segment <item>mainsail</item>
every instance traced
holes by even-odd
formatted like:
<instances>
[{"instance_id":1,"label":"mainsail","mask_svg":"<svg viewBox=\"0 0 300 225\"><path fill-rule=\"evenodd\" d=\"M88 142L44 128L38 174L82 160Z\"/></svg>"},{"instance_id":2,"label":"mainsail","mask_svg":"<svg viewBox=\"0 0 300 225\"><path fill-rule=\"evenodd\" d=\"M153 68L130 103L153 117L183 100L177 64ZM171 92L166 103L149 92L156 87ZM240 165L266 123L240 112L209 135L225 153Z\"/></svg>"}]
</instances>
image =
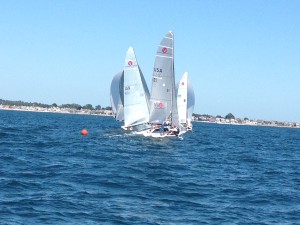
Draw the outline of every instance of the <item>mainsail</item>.
<instances>
[{"instance_id":1,"label":"mainsail","mask_svg":"<svg viewBox=\"0 0 300 225\"><path fill-rule=\"evenodd\" d=\"M192 116L194 109L195 99L193 87L188 78L188 74L186 71L178 84L177 102L179 119L180 123L185 124L190 123L192 118Z\"/></svg>"},{"instance_id":2,"label":"mainsail","mask_svg":"<svg viewBox=\"0 0 300 225\"><path fill-rule=\"evenodd\" d=\"M188 86L187 91L188 102L187 107L187 123L191 123L192 117L194 111L195 99L195 95L193 87L188 77L187 82Z\"/></svg>"},{"instance_id":3,"label":"mainsail","mask_svg":"<svg viewBox=\"0 0 300 225\"><path fill-rule=\"evenodd\" d=\"M152 78L152 84L150 102L150 118L149 122L155 124L161 124L168 118L170 118L172 125L177 124L178 126L178 116L176 96L175 80L174 67L174 37L173 32L169 31L164 37L161 41L158 47L155 60L153 73Z\"/></svg>"},{"instance_id":4,"label":"mainsail","mask_svg":"<svg viewBox=\"0 0 300 225\"><path fill-rule=\"evenodd\" d=\"M180 123L185 124L187 121L187 84L187 73L185 73L181 79L178 84L177 98L178 114Z\"/></svg>"},{"instance_id":5,"label":"mainsail","mask_svg":"<svg viewBox=\"0 0 300 225\"><path fill-rule=\"evenodd\" d=\"M116 120L121 121L125 120L124 119L124 91L123 93L124 85L124 72L123 70L121 71L115 75L111 83L110 94L110 99L113 112Z\"/></svg>"},{"instance_id":6,"label":"mainsail","mask_svg":"<svg viewBox=\"0 0 300 225\"><path fill-rule=\"evenodd\" d=\"M144 78L141 70L138 65L136 57L133 48L129 47L126 55L124 67L124 127L134 126L145 123L149 122L149 92Z\"/></svg>"}]
</instances>

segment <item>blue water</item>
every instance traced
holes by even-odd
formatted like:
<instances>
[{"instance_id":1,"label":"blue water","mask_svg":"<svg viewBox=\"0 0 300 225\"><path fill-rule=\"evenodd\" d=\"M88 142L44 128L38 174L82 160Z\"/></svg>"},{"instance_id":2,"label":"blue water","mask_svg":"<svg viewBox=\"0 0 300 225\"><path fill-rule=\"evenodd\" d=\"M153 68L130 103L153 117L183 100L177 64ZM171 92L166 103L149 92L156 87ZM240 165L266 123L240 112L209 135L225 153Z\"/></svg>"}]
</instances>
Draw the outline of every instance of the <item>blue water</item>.
<instances>
[{"instance_id":1,"label":"blue water","mask_svg":"<svg viewBox=\"0 0 300 225\"><path fill-rule=\"evenodd\" d=\"M222 125L202 123L194 123L194 131L185 134L184 139L153 139L129 134L119 128L120 124L111 117L7 111L0 111L0 224L300 224L300 129ZM79 133L85 127L89 132L88 136L83 136Z\"/></svg>"}]
</instances>

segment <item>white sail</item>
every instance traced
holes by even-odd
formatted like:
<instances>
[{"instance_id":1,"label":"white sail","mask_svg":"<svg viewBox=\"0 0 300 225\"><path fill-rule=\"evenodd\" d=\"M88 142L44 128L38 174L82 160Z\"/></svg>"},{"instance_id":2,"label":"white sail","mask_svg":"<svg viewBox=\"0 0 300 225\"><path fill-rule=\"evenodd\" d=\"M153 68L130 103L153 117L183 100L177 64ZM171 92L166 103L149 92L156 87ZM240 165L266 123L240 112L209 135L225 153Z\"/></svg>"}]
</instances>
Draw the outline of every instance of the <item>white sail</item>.
<instances>
[{"instance_id":1,"label":"white sail","mask_svg":"<svg viewBox=\"0 0 300 225\"><path fill-rule=\"evenodd\" d=\"M184 74L179 83L178 84L177 100L178 112L179 119L180 123L185 124L187 121L187 73L184 73Z\"/></svg>"},{"instance_id":2,"label":"white sail","mask_svg":"<svg viewBox=\"0 0 300 225\"><path fill-rule=\"evenodd\" d=\"M130 47L127 52L125 60L124 69L124 126L127 127L135 126L141 124L149 122L149 92L145 80L141 71L138 65L136 57L134 51L132 47Z\"/></svg>"},{"instance_id":3,"label":"white sail","mask_svg":"<svg viewBox=\"0 0 300 225\"><path fill-rule=\"evenodd\" d=\"M174 66L174 37L173 32L169 31L164 37L161 41L158 47L155 60L152 78L152 84L150 102L150 123L157 124L162 124L167 118L171 116L171 124L178 124L178 117L176 95L175 81Z\"/></svg>"},{"instance_id":4,"label":"white sail","mask_svg":"<svg viewBox=\"0 0 300 225\"><path fill-rule=\"evenodd\" d=\"M188 102L187 107L187 126L193 127L192 126L191 122L192 120L192 116L194 111L195 99L195 95L194 90L192 84L188 78L187 82L188 86L187 91L187 95L188 99L187 104Z\"/></svg>"},{"instance_id":5,"label":"white sail","mask_svg":"<svg viewBox=\"0 0 300 225\"><path fill-rule=\"evenodd\" d=\"M180 123L185 125L185 127L190 127L191 129L191 125L192 115L194 110L195 98L194 91L191 83L188 78L188 74L186 71L178 84L177 101L179 119Z\"/></svg>"},{"instance_id":6,"label":"white sail","mask_svg":"<svg viewBox=\"0 0 300 225\"><path fill-rule=\"evenodd\" d=\"M124 85L124 72L123 70L121 71L115 75L111 83L110 94L110 96L111 104L115 119L119 121L123 121L124 119L124 104L123 106L124 98L124 91L123 93Z\"/></svg>"}]
</instances>

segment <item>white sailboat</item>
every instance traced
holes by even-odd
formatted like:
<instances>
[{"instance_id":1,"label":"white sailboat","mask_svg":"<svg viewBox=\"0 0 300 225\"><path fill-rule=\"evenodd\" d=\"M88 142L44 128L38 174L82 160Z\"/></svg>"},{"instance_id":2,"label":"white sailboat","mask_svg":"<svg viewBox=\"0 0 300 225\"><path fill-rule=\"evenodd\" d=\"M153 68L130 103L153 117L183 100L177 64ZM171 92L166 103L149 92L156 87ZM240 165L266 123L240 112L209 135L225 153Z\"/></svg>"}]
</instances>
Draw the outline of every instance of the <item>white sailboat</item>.
<instances>
[{"instance_id":1,"label":"white sailboat","mask_svg":"<svg viewBox=\"0 0 300 225\"><path fill-rule=\"evenodd\" d=\"M171 136L175 136L174 134L170 134L162 132L157 128L161 125L168 119L170 120L171 126L180 126L178 115L176 95L175 77L174 70L174 35L172 31L169 31L164 37L161 41L158 47L155 59L154 68L152 78L152 85L150 99L150 117L149 122L153 127L153 128L143 132L143 136L160 137Z\"/></svg>"},{"instance_id":2,"label":"white sailboat","mask_svg":"<svg viewBox=\"0 0 300 225\"><path fill-rule=\"evenodd\" d=\"M123 91L124 95L124 126L122 126L123 129L127 130L138 129L136 130L142 129L143 125L149 122L149 92L144 77L140 68L137 61L134 50L131 46L127 51L124 66L124 87Z\"/></svg>"},{"instance_id":3,"label":"white sailboat","mask_svg":"<svg viewBox=\"0 0 300 225\"><path fill-rule=\"evenodd\" d=\"M192 123L191 123L193 111L194 111L195 99L194 91L191 83L188 78L188 74L189 73L185 72L182 77L179 83L178 82L177 101L178 111L179 121L186 131L191 130L192 130Z\"/></svg>"},{"instance_id":4,"label":"white sailboat","mask_svg":"<svg viewBox=\"0 0 300 225\"><path fill-rule=\"evenodd\" d=\"M149 122L149 91L145 81L144 77L140 68L137 62L133 47L129 47L125 58L124 69L120 72L114 76L111 85L111 92L110 97L115 119L119 121L124 121L124 125L120 127L126 130L140 130L150 127L146 124Z\"/></svg>"},{"instance_id":5,"label":"white sailboat","mask_svg":"<svg viewBox=\"0 0 300 225\"><path fill-rule=\"evenodd\" d=\"M121 71L115 75L111 83L110 92L110 99L113 112L114 116L117 121L123 121L124 119L124 90L123 92L124 86L124 72L123 70Z\"/></svg>"},{"instance_id":6,"label":"white sailboat","mask_svg":"<svg viewBox=\"0 0 300 225\"><path fill-rule=\"evenodd\" d=\"M178 87L175 86L174 59L174 35L172 31L168 31L161 41L157 49L152 77L151 95L150 95L143 75L137 61L133 48L129 48L126 54L124 69L114 77L111 86L111 100L112 106L116 120L123 120L124 124L123 129L128 130L134 130L137 134L141 134L152 137L175 137L184 133L191 128L191 120L195 101L193 89L188 79L187 72L183 77ZM162 125L167 121L170 121L170 127L177 127L174 133L164 130Z\"/></svg>"}]
</instances>

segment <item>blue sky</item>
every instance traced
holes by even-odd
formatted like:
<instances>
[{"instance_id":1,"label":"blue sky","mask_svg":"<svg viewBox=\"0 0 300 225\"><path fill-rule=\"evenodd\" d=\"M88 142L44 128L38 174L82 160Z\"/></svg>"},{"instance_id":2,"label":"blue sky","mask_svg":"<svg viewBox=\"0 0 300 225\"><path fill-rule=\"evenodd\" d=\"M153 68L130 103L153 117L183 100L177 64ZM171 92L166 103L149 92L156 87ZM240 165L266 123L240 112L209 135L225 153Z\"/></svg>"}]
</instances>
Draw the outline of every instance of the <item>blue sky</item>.
<instances>
[{"instance_id":1,"label":"blue sky","mask_svg":"<svg viewBox=\"0 0 300 225\"><path fill-rule=\"evenodd\" d=\"M178 81L186 70L194 87L196 100L195 113L225 116L228 113L233 113L235 117L285 121L300 121L300 1L294 0L263 0L210 1L190 0L185 1L159 0L140 1L108 0L84 1L72 0L30 1L0 0L0 98L10 100L18 100L51 104L77 103L83 105L88 104L106 106L110 105L109 94L110 84L113 77L123 66L126 52L129 46L133 46L139 63L149 87L152 73L156 49L166 31L173 30L175 38L175 74Z\"/></svg>"}]
</instances>

